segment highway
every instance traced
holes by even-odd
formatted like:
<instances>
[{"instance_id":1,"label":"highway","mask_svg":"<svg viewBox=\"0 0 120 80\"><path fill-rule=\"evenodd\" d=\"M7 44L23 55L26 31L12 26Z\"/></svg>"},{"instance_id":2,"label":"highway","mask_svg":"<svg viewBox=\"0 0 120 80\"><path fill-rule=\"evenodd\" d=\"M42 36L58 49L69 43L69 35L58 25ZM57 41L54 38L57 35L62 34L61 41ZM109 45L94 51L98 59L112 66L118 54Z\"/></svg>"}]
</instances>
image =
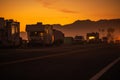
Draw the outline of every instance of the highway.
<instances>
[{"instance_id":1,"label":"highway","mask_svg":"<svg viewBox=\"0 0 120 80\"><path fill-rule=\"evenodd\" d=\"M75 45L73 46L64 46L48 48L26 49L1 49L0 52L0 80L120 80L119 73L120 75L120 68L117 66L120 66L120 46L106 45ZM99 77L97 74L101 71L103 72ZM109 76L113 76L112 75L114 76L111 79ZM97 75L97 78L93 78ZM112 73L111 75L111 71L113 71ZM108 69L105 68L108 67ZM108 77L110 78L108 79L107 79Z\"/></svg>"}]
</instances>

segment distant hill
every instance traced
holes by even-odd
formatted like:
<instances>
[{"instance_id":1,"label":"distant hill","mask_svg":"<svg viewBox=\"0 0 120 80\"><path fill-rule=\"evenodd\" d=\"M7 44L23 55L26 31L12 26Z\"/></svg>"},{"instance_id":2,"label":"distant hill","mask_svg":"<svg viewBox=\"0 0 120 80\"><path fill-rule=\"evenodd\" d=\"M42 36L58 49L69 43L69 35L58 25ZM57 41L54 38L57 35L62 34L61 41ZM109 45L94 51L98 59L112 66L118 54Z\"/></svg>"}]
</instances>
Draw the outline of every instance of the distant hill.
<instances>
[{"instance_id":1,"label":"distant hill","mask_svg":"<svg viewBox=\"0 0 120 80\"><path fill-rule=\"evenodd\" d=\"M28 40L27 37L27 32L20 32L20 37L24 40Z\"/></svg>"},{"instance_id":2,"label":"distant hill","mask_svg":"<svg viewBox=\"0 0 120 80\"><path fill-rule=\"evenodd\" d=\"M85 33L92 32L98 32L102 29L106 30L104 31L107 32L107 29L110 28L114 28L115 30L115 34L117 34L117 36L120 32L120 19L112 19L108 20L104 19L106 20L93 21L89 20L77 20L74 22L70 24L64 25L63 26L59 24L55 24L53 25L55 29L61 30L64 34L65 32L65 36L70 36L81 35L85 36L87 34ZM106 34L105 32L104 35Z\"/></svg>"}]
</instances>

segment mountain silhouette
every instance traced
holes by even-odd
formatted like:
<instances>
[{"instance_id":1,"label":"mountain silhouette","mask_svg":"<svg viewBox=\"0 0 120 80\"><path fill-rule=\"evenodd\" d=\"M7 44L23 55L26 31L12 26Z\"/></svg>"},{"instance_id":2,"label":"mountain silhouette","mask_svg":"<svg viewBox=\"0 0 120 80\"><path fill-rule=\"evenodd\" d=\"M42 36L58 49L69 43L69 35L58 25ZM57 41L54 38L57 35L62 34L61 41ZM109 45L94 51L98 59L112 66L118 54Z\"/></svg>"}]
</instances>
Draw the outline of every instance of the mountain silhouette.
<instances>
[{"instance_id":1,"label":"mountain silhouette","mask_svg":"<svg viewBox=\"0 0 120 80\"><path fill-rule=\"evenodd\" d=\"M85 36L87 34L85 33L92 32L99 32L100 29L104 29L107 33L107 29L110 28L114 28L115 30L115 34L119 34L120 32L120 19L111 19L109 20L105 19L103 20L94 21L88 20L77 20L74 22L73 23L64 25L56 24L53 25L54 28L62 31L65 35L66 36L72 36L81 35Z\"/></svg>"}]
</instances>

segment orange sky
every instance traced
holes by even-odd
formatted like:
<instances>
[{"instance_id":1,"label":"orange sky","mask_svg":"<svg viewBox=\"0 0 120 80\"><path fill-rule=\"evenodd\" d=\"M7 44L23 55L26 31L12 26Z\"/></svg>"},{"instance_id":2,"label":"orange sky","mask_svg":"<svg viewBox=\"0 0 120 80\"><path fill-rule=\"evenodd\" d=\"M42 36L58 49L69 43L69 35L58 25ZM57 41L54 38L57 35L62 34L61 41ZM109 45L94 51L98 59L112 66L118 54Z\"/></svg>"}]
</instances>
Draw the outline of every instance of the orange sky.
<instances>
[{"instance_id":1,"label":"orange sky","mask_svg":"<svg viewBox=\"0 0 120 80\"><path fill-rule=\"evenodd\" d=\"M9 19L11 18L16 20L20 22L21 22L21 31L24 31L25 27L26 24L30 24L35 23L39 21L43 22L45 24L54 24L58 23L63 24L67 24L79 19L81 20L88 19L94 20L105 19L120 18L120 10L119 6L120 0L0 0L0 17L4 17L5 19Z\"/></svg>"}]
</instances>

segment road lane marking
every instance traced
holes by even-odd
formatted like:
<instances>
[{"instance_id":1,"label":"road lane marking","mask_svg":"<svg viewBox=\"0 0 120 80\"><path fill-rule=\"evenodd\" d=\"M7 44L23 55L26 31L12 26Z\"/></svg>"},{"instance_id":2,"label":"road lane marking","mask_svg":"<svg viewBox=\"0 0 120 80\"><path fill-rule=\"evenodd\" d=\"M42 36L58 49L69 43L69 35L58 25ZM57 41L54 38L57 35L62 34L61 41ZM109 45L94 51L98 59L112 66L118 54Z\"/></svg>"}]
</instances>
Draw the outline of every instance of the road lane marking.
<instances>
[{"instance_id":1,"label":"road lane marking","mask_svg":"<svg viewBox=\"0 0 120 80\"><path fill-rule=\"evenodd\" d=\"M113 66L118 62L120 61L120 57L118 58L111 63L105 67L99 72L91 78L89 79L92 80L97 80L106 72Z\"/></svg>"},{"instance_id":2,"label":"road lane marking","mask_svg":"<svg viewBox=\"0 0 120 80\"><path fill-rule=\"evenodd\" d=\"M93 49L89 49L87 50L80 50L82 51L78 50L72 51L71 52L67 52L56 54L54 54L43 56L30 58L18 60L7 62L0 63L0 66L2 66L6 65L19 63L31 61L37 60L41 59L54 57L57 56L61 56L65 55L70 54L81 52L88 51L88 50L92 50Z\"/></svg>"}]
</instances>

